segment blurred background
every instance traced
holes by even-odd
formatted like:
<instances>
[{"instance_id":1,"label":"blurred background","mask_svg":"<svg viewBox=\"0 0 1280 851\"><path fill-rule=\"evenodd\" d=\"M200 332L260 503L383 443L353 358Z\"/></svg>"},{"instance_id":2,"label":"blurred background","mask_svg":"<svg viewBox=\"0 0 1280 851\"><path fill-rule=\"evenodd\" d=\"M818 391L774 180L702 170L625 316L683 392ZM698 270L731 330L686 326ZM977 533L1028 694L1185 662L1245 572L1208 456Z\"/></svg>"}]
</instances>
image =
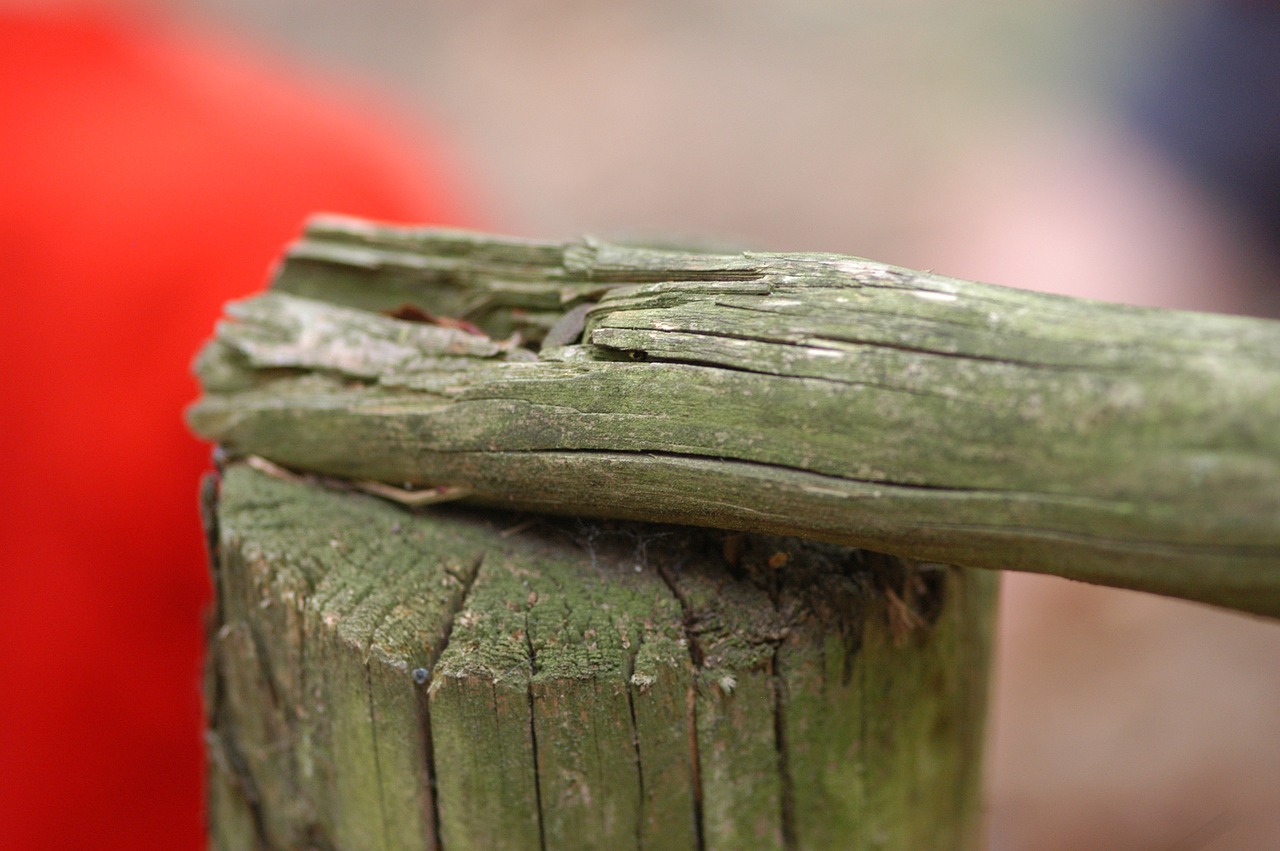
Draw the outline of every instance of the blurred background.
<instances>
[{"instance_id":1,"label":"blurred background","mask_svg":"<svg viewBox=\"0 0 1280 851\"><path fill-rule=\"evenodd\" d=\"M1258 294L1245 292L1262 269L1235 269L1202 282L1208 263L1248 261L1236 248L1225 258L1224 214L1168 161L1129 128L1146 102L1170 96L1177 83L1167 68L1208 8L1275 6L1267 3L1125 2L872 0L666 0L637 4L559 0L271 4L240 0L184 0L176 5L191 24L228 27L325 72L373 82L451 137L494 224L528 234L690 238L769 249L838 251L1042 289L1081 288L1075 268L1056 273L1065 244L1087 235L1136 258L1090 256L1076 260L1129 264L1092 292L1117 299L1254 312ZM996 249L1012 264L1042 253L1041 268L1004 269L990 258ZM1062 230L1075 217L1093 220L1089 234ZM1199 248L1210 258L1186 267ZM1222 99L1219 90L1201 94L1200 101ZM1019 222L1034 209L1044 222ZM1144 277L1137 271L1165 254Z\"/></svg>"},{"instance_id":2,"label":"blurred background","mask_svg":"<svg viewBox=\"0 0 1280 851\"><path fill-rule=\"evenodd\" d=\"M503 2L174 0L126 11L267 58L354 108L373 102L437 164L431 190L461 199L438 218L531 236L677 240L751 249L837 251L972 279L1124 302L1277 316L1280 299L1274 197L1255 190L1276 178L1280 91L1277 4L1031 0L655 0L642 4L549 0ZM1249 849L1280 848L1280 625L1190 604L1012 574L1005 583L987 776L990 847L997 849ZM1235 28L1230 12L1263 18ZM1269 161L1270 179L1248 171Z\"/></svg>"}]
</instances>

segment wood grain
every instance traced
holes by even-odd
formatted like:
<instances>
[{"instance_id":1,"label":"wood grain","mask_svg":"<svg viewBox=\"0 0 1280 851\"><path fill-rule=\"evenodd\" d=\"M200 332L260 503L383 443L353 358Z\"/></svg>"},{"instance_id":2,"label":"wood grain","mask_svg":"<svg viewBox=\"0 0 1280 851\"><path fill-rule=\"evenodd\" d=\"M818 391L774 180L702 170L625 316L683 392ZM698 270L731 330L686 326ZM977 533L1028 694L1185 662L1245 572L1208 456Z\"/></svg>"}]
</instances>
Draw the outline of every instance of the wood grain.
<instances>
[{"instance_id":1,"label":"wood grain","mask_svg":"<svg viewBox=\"0 0 1280 851\"><path fill-rule=\"evenodd\" d=\"M982 285L835 255L714 255L650 250L592 242L555 244L323 219L290 252L270 293L234 306L198 362L206 393L189 416L204 436L292 468L399 484L466 486L476 504L796 535L965 566L1042 572L1280 616L1280 324L1264 320L1120 306ZM377 313L403 303L477 323L483 335L409 322ZM587 303L581 337L542 348L538 344L562 316Z\"/></svg>"}]
</instances>

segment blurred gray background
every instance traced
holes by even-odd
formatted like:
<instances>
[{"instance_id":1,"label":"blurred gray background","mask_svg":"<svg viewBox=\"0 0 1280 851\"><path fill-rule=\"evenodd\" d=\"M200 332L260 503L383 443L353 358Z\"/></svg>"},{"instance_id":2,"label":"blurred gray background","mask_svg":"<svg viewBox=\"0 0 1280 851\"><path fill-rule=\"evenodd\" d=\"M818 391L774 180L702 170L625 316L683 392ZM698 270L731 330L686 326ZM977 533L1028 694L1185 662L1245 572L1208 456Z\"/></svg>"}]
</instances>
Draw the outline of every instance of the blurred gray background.
<instances>
[{"instance_id":1,"label":"blurred gray background","mask_svg":"<svg viewBox=\"0 0 1280 851\"><path fill-rule=\"evenodd\" d=\"M642 4L533 0L437 3L390 0L375 3L185 0L186 13L197 21L214 21L265 41L333 75L354 74L382 85L434 126L446 130L490 195L494 213L519 231L560 237L585 231L690 236L779 249L858 251L912 260L934 214L927 200L960 155L1014 123L1096 99L1143 20L1142 7L1102 3L1000 2L948 3L941 0L655 0Z\"/></svg>"},{"instance_id":2,"label":"blurred gray background","mask_svg":"<svg viewBox=\"0 0 1280 851\"><path fill-rule=\"evenodd\" d=\"M193 27L214 28L302 65L345 97L357 90L391 102L446 147L486 226L552 239L581 235L687 241L758 249L834 251L994 282L1137 303L1243 312L1270 310L1260 285L1276 273L1237 232L1231 215L1126 129L1119 104L1135 68L1162 45L1172 3L900 0L653 0L644 4L534 0L502 2L186 0L164 7ZM1280 849L1280 625L1191 605L1033 577L1010 577L1006 584L987 782L992 849Z\"/></svg>"}]
</instances>

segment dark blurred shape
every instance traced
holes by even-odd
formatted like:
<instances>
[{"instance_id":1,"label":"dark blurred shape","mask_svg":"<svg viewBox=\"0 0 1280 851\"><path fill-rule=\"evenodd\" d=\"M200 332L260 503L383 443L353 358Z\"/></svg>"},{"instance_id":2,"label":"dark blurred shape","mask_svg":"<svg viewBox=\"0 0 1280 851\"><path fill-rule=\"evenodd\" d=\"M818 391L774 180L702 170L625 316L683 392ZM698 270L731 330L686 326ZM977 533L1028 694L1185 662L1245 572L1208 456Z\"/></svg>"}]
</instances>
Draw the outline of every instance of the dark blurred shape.
<instances>
[{"instance_id":1,"label":"dark blurred shape","mask_svg":"<svg viewBox=\"0 0 1280 851\"><path fill-rule=\"evenodd\" d=\"M427 167L424 144L411 142L366 107L330 103L280 70L204 38L92 12L0 12L0 263L6 301L0 316L0 837L4 849L192 849L204 847L200 677L202 610L210 596L197 512L197 477L208 465L208 450L185 433L180 409L196 395L187 364L225 302L260 286L269 263L308 213L320 209L405 221L458 223L464 220L446 171Z\"/></svg>"},{"instance_id":2,"label":"dark blurred shape","mask_svg":"<svg viewBox=\"0 0 1280 851\"><path fill-rule=\"evenodd\" d=\"M1280 3L1257 0L1218 1L1187 4L1175 12L1168 38L1136 86L1131 107L1135 125L1156 147L1235 211L1275 258L1280 258Z\"/></svg>"}]
</instances>

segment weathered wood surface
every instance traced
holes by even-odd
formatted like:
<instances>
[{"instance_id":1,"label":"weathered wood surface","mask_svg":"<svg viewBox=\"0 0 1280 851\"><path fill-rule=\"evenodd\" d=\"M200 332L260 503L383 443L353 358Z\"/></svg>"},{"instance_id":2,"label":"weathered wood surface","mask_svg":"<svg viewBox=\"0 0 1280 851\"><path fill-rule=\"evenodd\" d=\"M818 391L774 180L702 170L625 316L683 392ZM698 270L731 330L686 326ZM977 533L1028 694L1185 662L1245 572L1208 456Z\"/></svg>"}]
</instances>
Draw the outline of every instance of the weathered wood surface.
<instances>
[{"instance_id":1,"label":"weathered wood surface","mask_svg":"<svg viewBox=\"0 0 1280 851\"><path fill-rule=\"evenodd\" d=\"M210 821L213 846L222 849L757 849L780 848L901 849L978 847L979 771L995 574L920 564L802 540L640 524L529 518L446 507L415 513L362 494L274 478L234 463L207 486L218 604L209 656Z\"/></svg>"},{"instance_id":2,"label":"weathered wood surface","mask_svg":"<svg viewBox=\"0 0 1280 851\"><path fill-rule=\"evenodd\" d=\"M703 255L630 248L587 241L564 245L322 219L291 249L269 295L235 305L198 362L206 394L189 414L195 429L208 437L288 466L356 479L465 488L474 504L791 534L965 566L1035 571L1193 599L1280 617L1280 322L1118 306L983 285L831 255ZM474 321L479 333L379 314L407 303L434 314Z\"/></svg>"}]
</instances>

